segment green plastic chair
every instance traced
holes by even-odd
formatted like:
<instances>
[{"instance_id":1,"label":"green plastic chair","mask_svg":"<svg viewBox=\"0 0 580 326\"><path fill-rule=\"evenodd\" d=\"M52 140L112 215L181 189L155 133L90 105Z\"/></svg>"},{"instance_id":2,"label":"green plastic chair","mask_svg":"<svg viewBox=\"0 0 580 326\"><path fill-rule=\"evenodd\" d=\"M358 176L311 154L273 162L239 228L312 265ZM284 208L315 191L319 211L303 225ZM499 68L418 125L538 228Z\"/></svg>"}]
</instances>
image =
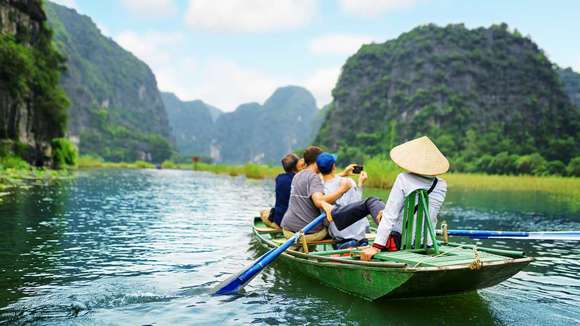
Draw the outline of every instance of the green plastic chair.
<instances>
[{"instance_id":1,"label":"green plastic chair","mask_svg":"<svg viewBox=\"0 0 580 326\"><path fill-rule=\"evenodd\" d=\"M419 189L408 195L405 199L405 204L403 214L403 220L401 236L401 250L409 250L413 249L426 248L429 237L432 239L434 253L439 255L439 247L436 238L435 231L430 219L429 208L429 198L427 190ZM413 242L413 231L414 230L415 236Z\"/></svg>"}]
</instances>

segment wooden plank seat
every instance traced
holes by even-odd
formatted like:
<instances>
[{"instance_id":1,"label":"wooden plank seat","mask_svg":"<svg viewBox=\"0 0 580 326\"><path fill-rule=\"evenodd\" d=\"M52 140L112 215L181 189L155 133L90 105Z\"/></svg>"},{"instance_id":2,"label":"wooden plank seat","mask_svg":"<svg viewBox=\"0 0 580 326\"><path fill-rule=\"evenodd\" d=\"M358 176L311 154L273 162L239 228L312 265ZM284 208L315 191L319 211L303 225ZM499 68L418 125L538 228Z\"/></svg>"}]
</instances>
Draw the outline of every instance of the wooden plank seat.
<instances>
[{"instance_id":1,"label":"wooden plank seat","mask_svg":"<svg viewBox=\"0 0 580 326\"><path fill-rule=\"evenodd\" d=\"M337 242L333 239L322 239L324 240L313 241L307 242L308 245L327 244L333 244ZM280 245L287 241L287 239L285 238L276 238L278 239L273 239L272 241L277 244Z\"/></svg>"},{"instance_id":2,"label":"wooden plank seat","mask_svg":"<svg viewBox=\"0 0 580 326\"><path fill-rule=\"evenodd\" d=\"M307 242L309 246L310 245L327 244L335 244L337 240L331 239L324 239L316 241L311 241ZM274 239L272 241L279 245L283 244L287 239L283 237L282 238ZM369 240L374 240L376 235L375 233L367 233L365 237Z\"/></svg>"},{"instance_id":3,"label":"wooden plank seat","mask_svg":"<svg viewBox=\"0 0 580 326\"><path fill-rule=\"evenodd\" d=\"M257 227L254 229L258 232L263 233L282 233L282 229L278 228L278 229L271 228L266 226L262 227Z\"/></svg>"}]
</instances>

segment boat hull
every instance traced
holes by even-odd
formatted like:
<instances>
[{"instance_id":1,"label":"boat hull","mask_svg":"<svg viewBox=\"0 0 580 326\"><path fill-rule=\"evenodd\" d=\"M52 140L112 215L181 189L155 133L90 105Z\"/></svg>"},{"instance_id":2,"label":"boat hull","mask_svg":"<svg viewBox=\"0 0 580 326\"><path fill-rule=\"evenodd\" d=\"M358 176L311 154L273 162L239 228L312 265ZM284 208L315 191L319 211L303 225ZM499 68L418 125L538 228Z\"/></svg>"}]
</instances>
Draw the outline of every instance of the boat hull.
<instances>
[{"instance_id":1,"label":"boat hull","mask_svg":"<svg viewBox=\"0 0 580 326\"><path fill-rule=\"evenodd\" d=\"M326 285L355 296L371 301L392 298L408 298L415 297L438 296L466 292L493 286L513 276L530 263L534 259L526 257L514 259L510 258L500 261L485 263L478 269L472 269L469 263L444 266L418 267L384 267L366 266L336 262L320 261L314 256L310 258L301 253L287 251L278 258L279 262ZM265 249L269 249L277 245L263 237L254 228L254 233L261 246Z\"/></svg>"}]
</instances>

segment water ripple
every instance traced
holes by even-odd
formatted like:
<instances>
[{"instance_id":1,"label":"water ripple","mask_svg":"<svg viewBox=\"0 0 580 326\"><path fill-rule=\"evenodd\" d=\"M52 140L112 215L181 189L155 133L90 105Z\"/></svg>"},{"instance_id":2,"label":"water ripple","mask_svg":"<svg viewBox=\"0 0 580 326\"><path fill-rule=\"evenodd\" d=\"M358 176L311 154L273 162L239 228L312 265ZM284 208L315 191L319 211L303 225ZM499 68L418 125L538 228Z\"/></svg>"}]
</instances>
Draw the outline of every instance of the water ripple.
<instances>
[{"instance_id":1,"label":"water ripple","mask_svg":"<svg viewBox=\"0 0 580 326\"><path fill-rule=\"evenodd\" d=\"M260 252L251 238L250 221L257 211L273 203L273 181L258 181L186 171L145 170L141 171L81 171L77 179L69 183L31 188L27 193L11 196L0 208L0 216L6 223L0 234L0 324L85 325L181 325L216 324L319 325L414 324L535 324L539 323L572 324L579 322L580 290L580 249L570 243L554 241L480 241L481 245L522 250L537 258L528 268L502 284L479 292L430 300L390 301L371 304L329 288L284 267L266 269L239 296L215 297L210 295L213 287L258 257ZM455 228L556 230L580 228L577 212L549 211L540 205L524 206L519 196L513 200L521 210L515 209L508 202L498 206L496 195L474 195L466 192L452 195L441 216ZM417 315L415 307L426 307Z\"/></svg>"}]
</instances>

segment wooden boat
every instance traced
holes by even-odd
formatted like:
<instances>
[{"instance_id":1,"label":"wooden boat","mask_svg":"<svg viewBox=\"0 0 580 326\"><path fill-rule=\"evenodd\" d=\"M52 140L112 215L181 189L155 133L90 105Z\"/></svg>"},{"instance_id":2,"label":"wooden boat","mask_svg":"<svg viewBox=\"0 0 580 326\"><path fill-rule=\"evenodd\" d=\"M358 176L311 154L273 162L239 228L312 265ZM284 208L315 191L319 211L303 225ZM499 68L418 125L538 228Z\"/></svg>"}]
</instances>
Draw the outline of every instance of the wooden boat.
<instances>
[{"instance_id":1,"label":"wooden boat","mask_svg":"<svg viewBox=\"0 0 580 326\"><path fill-rule=\"evenodd\" d=\"M432 249L411 249L394 252L382 252L374 256L370 263L359 260L359 249L333 250L332 240L322 240L291 248L277 259L290 267L341 291L372 301L384 298L401 298L445 295L477 290L493 286L513 276L534 260L526 256L523 252L495 249L455 243L439 243L438 254L434 254ZM253 232L260 245L267 250L286 242L282 232L265 226L258 216L253 223ZM369 240L374 239L374 234L366 234Z\"/></svg>"}]
</instances>

